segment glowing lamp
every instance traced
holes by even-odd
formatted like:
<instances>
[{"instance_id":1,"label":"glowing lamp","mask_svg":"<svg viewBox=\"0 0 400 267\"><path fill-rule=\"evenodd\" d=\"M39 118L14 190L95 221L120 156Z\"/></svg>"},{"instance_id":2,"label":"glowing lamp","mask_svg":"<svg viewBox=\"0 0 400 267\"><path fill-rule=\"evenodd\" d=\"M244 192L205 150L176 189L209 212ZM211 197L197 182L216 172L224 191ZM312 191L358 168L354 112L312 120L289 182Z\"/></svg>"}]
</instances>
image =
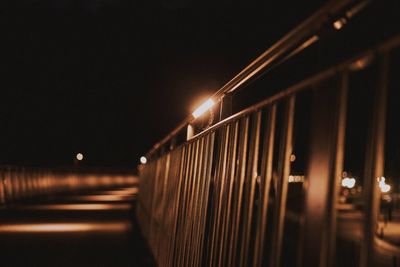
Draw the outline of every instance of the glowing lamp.
<instances>
[{"instance_id":1,"label":"glowing lamp","mask_svg":"<svg viewBox=\"0 0 400 267\"><path fill-rule=\"evenodd\" d=\"M143 164L146 164L147 162L147 158L143 156L140 158L140 162Z\"/></svg>"},{"instance_id":2,"label":"glowing lamp","mask_svg":"<svg viewBox=\"0 0 400 267\"><path fill-rule=\"evenodd\" d=\"M76 158L78 161L82 161L84 157L82 153L78 153L76 156Z\"/></svg>"},{"instance_id":3,"label":"glowing lamp","mask_svg":"<svg viewBox=\"0 0 400 267\"><path fill-rule=\"evenodd\" d=\"M215 104L213 100L211 99L209 99L205 102L195 110L192 114L194 118L197 118L204 114L207 110L208 110Z\"/></svg>"}]
</instances>

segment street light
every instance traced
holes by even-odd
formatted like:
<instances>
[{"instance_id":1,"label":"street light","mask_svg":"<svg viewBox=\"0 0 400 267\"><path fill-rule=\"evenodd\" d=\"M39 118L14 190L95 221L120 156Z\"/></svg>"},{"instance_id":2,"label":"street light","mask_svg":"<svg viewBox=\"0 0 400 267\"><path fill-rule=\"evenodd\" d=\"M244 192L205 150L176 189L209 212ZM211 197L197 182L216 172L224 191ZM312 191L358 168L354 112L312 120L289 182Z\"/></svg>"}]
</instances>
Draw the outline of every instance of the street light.
<instances>
[{"instance_id":1,"label":"street light","mask_svg":"<svg viewBox=\"0 0 400 267\"><path fill-rule=\"evenodd\" d=\"M192 114L194 118L197 118L204 114L207 110L208 110L215 104L213 100L210 98L195 110Z\"/></svg>"},{"instance_id":2,"label":"street light","mask_svg":"<svg viewBox=\"0 0 400 267\"><path fill-rule=\"evenodd\" d=\"M143 164L146 164L147 162L147 158L143 156L140 158L140 162Z\"/></svg>"},{"instance_id":3,"label":"street light","mask_svg":"<svg viewBox=\"0 0 400 267\"><path fill-rule=\"evenodd\" d=\"M76 156L76 158L78 161L82 161L84 157L82 153L78 153Z\"/></svg>"}]
</instances>

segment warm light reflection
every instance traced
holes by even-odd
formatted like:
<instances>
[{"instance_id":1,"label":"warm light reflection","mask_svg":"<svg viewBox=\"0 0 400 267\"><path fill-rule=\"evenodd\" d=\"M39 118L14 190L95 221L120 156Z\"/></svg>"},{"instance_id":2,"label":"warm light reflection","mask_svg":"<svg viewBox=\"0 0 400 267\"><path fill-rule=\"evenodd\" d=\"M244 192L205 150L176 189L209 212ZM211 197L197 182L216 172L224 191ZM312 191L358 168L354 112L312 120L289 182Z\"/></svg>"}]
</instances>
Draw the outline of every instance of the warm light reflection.
<instances>
[{"instance_id":1,"label":"warm light reflection","mask_svg":"<svg viewBox=\"0 0 400 267\"><path fill-rule=\"evenodd\" d=\"M85 196L77 196L70 198L69 199L81 201L117 201L132 200L133 198L133 196L129 195L89 195Z\"/></svg>"},{"instance_id":2,"label":"warm light reflection","mask_svg":"<svg viewBox=\"0 0 400 267\"><path fill-rule=\"evenodd\" d=\"M200 117L202 115L208 110L215 104L213 100L211 99L209 99L205 102L198 108L192 113L193 117L196 118Z\"/></svg>"},{"instance_id":3,"label":"warm light reflection","mask_svg":"<svg viewBox=\"0 0 400 267\"><path fill-rule=\"evenodd\" d=\"M110 190L98 192L101 194L105 194L120 195L133 195L138 193L139 192L139 188L135 187L134 188L130 188L118 190Z\"/></svg>"},{"instance_id":4,"label":"warm light reflection","mask_svg":"<svg viewBox=\"0 0 400 267\"><path fill-rule=\"evenodd\" d=\"M79 210L86 210L88 211L93 210L91 211L98 210L126 210L130 209L130 205L128 204L51 204L49 205L40 205L22 206L17 209L28 210L72 210L70 211Z\"/></svg>"},{"instance_id":5,"label":"warm light reflection","mask_svg":"<svg viewBox=\"0 0 400 267\"><path fill-rule=\"evenodd\" d=\"M0 232L7 233L41 233L64 232L111 232L126 231L130 229L130 223L115 222L113 223L56 223L34 224L6 224L0 225Z\"/></svg>"}]
</instances>

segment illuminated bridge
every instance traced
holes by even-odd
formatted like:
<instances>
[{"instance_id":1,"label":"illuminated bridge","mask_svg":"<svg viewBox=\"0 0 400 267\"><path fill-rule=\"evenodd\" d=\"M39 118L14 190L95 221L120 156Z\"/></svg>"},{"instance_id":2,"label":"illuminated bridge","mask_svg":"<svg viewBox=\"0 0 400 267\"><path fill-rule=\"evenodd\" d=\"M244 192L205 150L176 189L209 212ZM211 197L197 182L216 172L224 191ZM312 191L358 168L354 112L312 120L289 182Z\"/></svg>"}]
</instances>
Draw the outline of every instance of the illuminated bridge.
<instances>
[{"instance_id":1,"label":"illuminated bridge","mask_svg":"<svg viewBox=\"0 0 400 267\"><path fill-rule=\"evenodd\" d=\"M400 10L399 1L333 0L325 3L321 8L268 49L199 106L185 120L141 158L137 177L130 172L118 172L107 170L63 169L42 169L2 167L0 171L0 266L15 266L238 266L303 267L324 266L400 267Z\"/></svg>"}]
</instances>

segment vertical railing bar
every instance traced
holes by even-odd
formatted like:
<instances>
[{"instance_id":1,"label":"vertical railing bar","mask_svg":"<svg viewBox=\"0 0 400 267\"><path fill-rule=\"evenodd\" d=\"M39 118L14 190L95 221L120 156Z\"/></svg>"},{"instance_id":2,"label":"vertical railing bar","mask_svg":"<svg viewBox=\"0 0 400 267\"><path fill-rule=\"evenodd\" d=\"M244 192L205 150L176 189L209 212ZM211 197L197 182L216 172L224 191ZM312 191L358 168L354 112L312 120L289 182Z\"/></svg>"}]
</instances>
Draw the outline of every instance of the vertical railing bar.
<instances>
[{"instance_id":1,"label":"vertical railing bar","mask_svg":"<svg viewBox=\"0 0 400 267\"><path fill-rule=\"evenodd\" d=\"M163 178L162 182L163 182L161 195L160 208L161 215L160 226L157 243L158 243L158 250L160 254L160 261L162 266L165 266L165 261L164 263L165 258L166 248L162 247L165 243L166 237L167 232L165 226L166 226L165 221L166 223L165 213L167 201L167 188L169 175L170 163L170 153L167 153L165 157L165 165Z\"/></svg>"},{"instance_id":2,"label":"vertical railing bar","mask_svg":"<svg viewBox=\"0 0 400 267\"><path fill-rule=\"evenodd\" d=\"M171 183L168 184L169 188L169 195L168 199L169 205L169 209L167 212L169 217L168 218L169 224L168 228L169 236L167 242L167 251L166 262L165 266L171 266L172 250L173 252L174 243L175 215L175 197L177 196L179 188L179 177L180 173L179 173L181 165L181 154L182 148L179 148L172 151L171 155L172 159L172 167L170 177L171 175Z\"/></svg>"},{"instance_id":3,"label":"vertical railing bar","mask_svg":"<svg viewBox=\"0 0 400 267\"><path fill-rule=\"evenodd\" d=\"M341 75L340 80L339 105L338 109L337 122L336 148L333 152L335 155L335 160L332 173L334 178L330 180L328 195L327 228L326 257L322 260L327 267L332 267L336 266L335 260L336 242L337 213L336 204L337 204L343 168L346 125L347 101L349 82L349 75L348 71L344 71ZM301 262L303 259L297 259Z\"/></svg>"},{"instance_id":4,"label":"vertical railing bar","mask_svg":"<svg viewBox=\"0 0 400 267\"><path fill-rule=\"evenodd\" d=\"M204 181L203 177L204 171L205 158L206 142L207 136L200 137L200 151L199 155L198 176L198 182L196 187L195 206L195 221L192 229L193 233L192 240L192 251L191 266L197 266L197 260L198 260L197 256L198 242L200 234L199 231L199 226L201 218L201 213L202 185Z\"/></svg>"},{"instance_id":5,"label":"vertical railing bar","mask_svg":"<svg viewBox=\"0 0 400 267\"><path fill-rule=\"evenodd\" d=\"M197 229L197 225L199 221L199 213L198 215L199 207L199 194L202 171L203 159L203 153L204 137L203 137L197 140L198 144L198 154L196 162L197 160L198 162L196 168L196 172L195 176L196 176L194 188L195 190L194 194L193 207L193 220L191 228L191 234L192 232L190 247L191 252L190 255L189 263L190 267L195 265L195 260L196 242L198 238L198 231L194 231Z\"/></svg>"},{"instance_id":6,"label":"vertical railing bar","mask_svg":"<svg viewBox=\"0 0 400 267\"><path fill-rule=\"evenodd\" d=\"M288 179L290 172L290 161L289 159L292 152L292 138L294 115L295 97L293 94L289 99L286 107L285 118L286 129L283 130L283 135L282 142L280 145L280 152L278 164L278 182L277 201L274 216L274 232L270 267L279 267L283 240L285 217L287 195L288 183Z\"/></svg>"},{"instance_id":7,"label":"vertical railing bar","mask_svg":"<svg viewBox=\"0 0 400 267\"><path fill-rule=\"evenodd\" d=\"M190 253L190 237L191 233L190 229L192 221L193 212L192 207L193 191L197 161L197 155L198 151L197 140L193 142L192 141L193 150L194 148L194 153L193 153L190 161L191 163L190 171L188 179L187 200L186 205L186 209L187 213L184 231L185 240L184 238L184 257L183 266L188 266L188 261L187 263Z\"/></svg>"},{"instance_id":8,"label":"vertical railing bar","mask_svg":"<svg viewBox=\"0 0 400 267\"><path fill-rule=\"evenodd\" d=\"M248 255L249 253L248 249L250 241L251 225L252 218L253 212L253 208L255 189L256 180L258 175L257 173L258 153L260 129L261 119L261 111L257 111L257 113L252 115L254 116L252 123L250 140L251 140L250 148L248 157L246 177L245 179L246 189L245 200L244 227L242 243L241 242L240 265L243 266L247 266Z\"/></svg>"},{"instance_id":9,"label":"vertical railing bar","mask_svg":"<svg viewBox=\"0 0 400 267\"><path fill-rule=\"evenodd\" d=\"M178 221L179 221L178 227L179 227L177 232L178 234L178 241L177 254L178 252L177 265L175 266L181 266L183 255L183 249L184 227L184 222L186 214L185 204L186 204L187 187L190 165L190 161L192 153L192 146L190 143L187 148L186 160L185 165L185 172L183 178L183 182L182 187L183 187L181 199L180 216Z\"/></svg>"},{"instance_id":10,"label":"vertical railing bar","mask_svg":"<svg viewBox=\"0 0 400 267\"><path fill-rule=\"evenodd\" d=\"M178 253L177 251L179 243L178 237L179 231L179 221L180 215L183 211L179 208L181 202L184 179L184 175L186 168L185 169L187 158L187 150L189 149L185 145L182 149L181 155L179 176L178 185L178 190L176 195L176 199L174 204L175 210L174 215L175 213L174 224L174 228L172 238L172 253L171 266L177 266L178 264Z\"/></svg>"},{"instance_id":11,"label":"vertical railing bar","mask_svg":"<svg viewBox=\"0 0 400 267\"><path fill-rule=\"evenodd\" d=\"M236 173L235 171L237 155L238 139L239 123L238 121L234 121L232 129L230 145L231 152L230 153L229 160L228 185L228 191L225 222L225 227L223 231L223 240L222 238L223 246L220 255L219 261L221 266L226 266L227 254L227 249L233 244L228 243L229 234L231 227L232 201L233 195L234 181Z\"/></svg>"},{"instance_id":12,"label":"vertical railing bar","mask_svg":"<svg viewBox=\"0 0 400 267\"><path fill-rule=\"evenodd\" d=\"M195 258L196 266L201 266L201 242L203 238L204 234L202 229L202 225L206 218L205 217L204 207L205 197L206 188L205 188L207 176L209 160L209 155L210 147L209 149L210 139L210 133L204 137L203 148L203 156L202 154L203 159L202 172L200 177L201 181L199 193L199 211L197 228L196 230L198 234L196 247L195 254Z\"/></svg>"},{"instance_id":13,"label":"vertical railing bar","mask_svg":"<svg viewBox=\"0 0 400 267\"><path fill-rule=\"evenodd\" d=\"M215 168L214 173L211 174L211 179L213 183L213 187L212 198L214 201L212 204L212 210L210 216L210 221L212 225L211 226L209 238L209 246L207 250L207 260L208 266L212 266L212 253L214 245L213 243L214 241L215 227L215 223L217 211L217 204L215 200L217 199L217 176L218 178L221 170L221 164L223 155L224 143L222 140L224 139L224 131L225 127L221 127L217 133L220 136L217 140L217 147L218 151L217 160L215 164Z\"/></svg>"},{"instance_id":14,"label":"vertical railing bar","mask_svg":"<svg viewBox=\"0 0 400 267\"><path fill-rule=\"evenodd\" d=\"M365 174L365 192L364 194L366 203L364 233L364 241L361 247L361 252L360 267L370 267L374 266L374 244L376 232L377 218L379 211L380 192L378 191L377 178L384 176L384 152L386 119L386 108L389 72L389 55L386 53L380 57L380 63L379 84L375 90L376 95L374 103L372 122L366 155Z\"/></svg>"},{"instance_id":15,"label":"vertical railing bar","mask_svg":"<svg viewBox=\"0 0 400 267\"><path fill-rule=\"evenodd\" d=\"M205 189L203 201L204 201L203 210L204 218L202 221L200 233L204 234L203 235L200 241L200 248L199 252L200 260L201 263L198 265L203 266L202 262L206 260L200 256L204 255L203 251L205 239L205 233L207 217L207 208L209 203L208 202L210 184L212 177L212 165L214 152L215 132L212 132L209 137L208 148L208 161L205 177L205 185L204 187Z\"/></svg>"},{"instance_id":16,"label":"vertical railing bar","mask_svg":"<svg viewBox=\"0 0 400 267\"><path fill-rule=\"evenodd\" d=\"M267 218L269 197L271 185L272 175L272 168L274 144L276 115L276 104L274 104L268 108L268 118L266 127L265 132L264 143L261 167L261 177L260 181L261 193L261 197L260 214L258 219L256 237L256 241L254 253L254 257L253 266L261 266L262 264L264 247L267 223Z\"/></svg>"},{"instance_id":17,"label":"vertical railing bar","mask_svg":"<svg viewBox=\"0 0 400 267\"><path fill-rule=\"evenodd\" d=\"M227 208L226 209L227 199L227 193L226 189L230 170L229 166L231 165L232 157L232 145L234 129L232 123L227 125L226 151L224 163L224 171L221 177L221 183L220 205L220 215L218 216L219 220L218 225L217 223L218 231L217 240L221 241L220 242L218 248L215 255L216 259L216 265L221 267L220 259L220 255L222 252L224 245L224 241L223 243L224 238L223 233L224 235L225 224L224 226L225 221Z\"/></svg>"},{"instance_id":18,"label":"vertical railing bar","mask_svg":"<svg viewBox=\"0 0 400 267\"><path fill-rule=\"evenodd\" d=\"M216 197L216 213L215 222L213 226L212 244L210 262L212 266L214 263L214 259L216 256L219 246L217 246L218 243L220 218L221 214L222 196L224 186L223 185L223 179L225 175L226 169L226 162L228 146L229 136L229 130L230 126L226 125L223 129L222 137L221 142L222 147L221 152L221 158L220 156L221 161L219 162L220 166L219 171L214 180L216 185L215 187Z\"/></svg>"},{"instance_id":19,"label":"vertical railing bar","mask_svg":"<svg viewBox=\"0 0 400 267\"><path fill-rule=\"evenodd\" d=\"M239 155L237 165L237 172L235 177L236 187L237 202L236 200L233 215L233 226L231 240L232 248L231 246L230 251L228 257L228 266L232 266L235 262L237 256L237 252L239 232L239 226L241 218L242 202L243 196L245 173L246 175L247 155L248 135L249 127L249 117L245 117L240 120L240 126L241 130L239 139Z\"/></svg>"},{"instance_id":20,"label":"vertical railing bar","mask_svg":"<svg viewBox=\"0 0 400 267\"><path fill-rule=\"evenodd\" d=\"M192 149L192 151L189 164L189 173L186 179L187 179L186 198L185 204L186 216L184 217L185 221L183 231L183 241L182 246L183 244L182 251L183 257L182 266L187 266L186 262L188 257L188 252L189 254L187 243L188 245L189 231L189 227L191 219L191 206L190 208L192 196L193 178L195 162L197 151L196 141L191 143Z\"/></svg>"}]
</instances>

